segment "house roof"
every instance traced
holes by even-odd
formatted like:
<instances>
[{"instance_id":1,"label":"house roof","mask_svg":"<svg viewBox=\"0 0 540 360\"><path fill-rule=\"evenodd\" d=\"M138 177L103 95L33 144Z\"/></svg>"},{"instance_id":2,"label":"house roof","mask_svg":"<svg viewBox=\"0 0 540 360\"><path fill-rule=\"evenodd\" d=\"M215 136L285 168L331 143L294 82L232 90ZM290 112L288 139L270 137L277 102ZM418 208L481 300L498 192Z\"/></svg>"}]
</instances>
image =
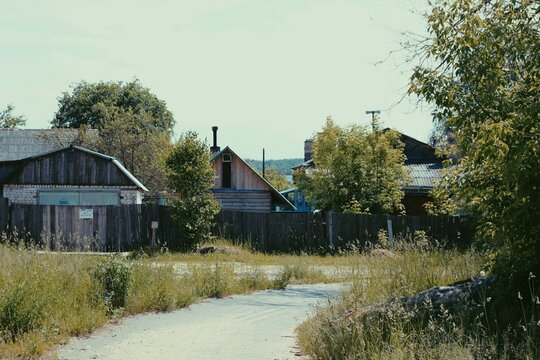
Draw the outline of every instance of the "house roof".
<instances>
[{"instance_id":1,"label":"house roof","mask_svg":"<svg viewBox=\"0 0 540 360\"><path fill-rule=\"evenodd\" d=\"M253 171L253 173L266 183L271 191L273 198L279 202L291 208L292 209L296 209L294 205L289 202L274 186L263 177L248 163L244 160L237 154L228 146L218 151L213 154L211 158L211 162L215 161L219 156L225 152L229 152L236 156L239 160L243 162L247 167Z\"/></svg>"},{"instance_id":2,"label":"house roof","mask_svg":"<svg viewBox=\"0 0 540 360\"><path fill-rule=\"evenodd\" d=\"M9 178L13 176L17 171L24 163L38 158L43 157L70 149L74 149L95 156L111 161L133 184L144 191L149 191L136 177L127 170L119 160L114 157L107 155L78 146L72 145L63 147L48 151L35 155L22 159L14 161L6 161L0 162L0 167L7 168L12 166L13 170L9 175L10 176L5 176L5 179L0 179L0 180L9 181ZM17 167L13 167L14 164Z\"/></svg>"},{"instance_id":3,"label":"house roof","mask_svg":"<svg viewBox=\"0 0 540 360\"><path fill-rule=\"evenodd\" d=\"M441 170L443 169L443 165L440 163L424 163L422 164L406 164L406 168L410 170L410 174L412 179L410 183L404 187L405 192L427 192L432 188L439 182L442 177Z\"/></svg>"},{"instance_id":4,"label":"house roof","mask_svg":"<svg viewBox=\"0 0 540 360\"><path fill-rule=\"evenodd\" d=\"M79 129L0 129L0 161L20 160L56 149L70 145L78 139L79 133ZM97 135L97 130L91 129L87 132Z\"/></svg>"}]
</instances>

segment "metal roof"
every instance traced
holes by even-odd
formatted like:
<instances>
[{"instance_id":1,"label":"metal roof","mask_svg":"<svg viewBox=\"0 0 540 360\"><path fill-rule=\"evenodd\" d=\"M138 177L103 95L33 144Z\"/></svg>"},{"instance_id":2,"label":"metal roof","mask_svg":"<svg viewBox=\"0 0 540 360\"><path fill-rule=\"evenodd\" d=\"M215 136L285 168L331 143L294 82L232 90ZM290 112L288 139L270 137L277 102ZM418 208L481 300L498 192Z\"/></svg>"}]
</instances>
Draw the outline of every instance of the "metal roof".
<instances>
[{"instance_id":1,"label":"metal roof","mask_svg":"<svg viewBox=\"0 0 540 360\"><path fill-rule=\"evenodd\" d=\"M442 176L441 171L443 169L443 165L440 163L424 163L422 164L409 164L405 165L407 169L409 169L412 180L409 184L405 186L405 190L428 190L435 186L440 180Z\"/></svg>"},{"instance_id":2,"label":"metal roof","mask_svg":"<svg viewBox=\"0 0 540 360\"><path fill-rule=\"evenodd\" d=\"M0 129L0 161L7 161L24 159L53 150L70 145L77 140L79 133L79 129ZM97 130L91 129L87 132L97 135Z\"/></svg>"}]
</instances>

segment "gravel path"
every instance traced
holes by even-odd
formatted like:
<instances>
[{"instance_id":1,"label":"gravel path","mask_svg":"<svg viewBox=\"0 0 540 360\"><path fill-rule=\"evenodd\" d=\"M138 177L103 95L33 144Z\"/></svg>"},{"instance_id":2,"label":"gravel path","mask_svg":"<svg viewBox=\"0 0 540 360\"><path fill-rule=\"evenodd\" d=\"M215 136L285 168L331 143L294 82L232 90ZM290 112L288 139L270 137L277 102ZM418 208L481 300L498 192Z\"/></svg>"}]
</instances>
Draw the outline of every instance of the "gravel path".
<instances>
[{"instance_id":1,"label":"gravel path","mask_svg":"<svg viewBox=\"0 0 540 360\"><path fill-rule=\"evenodd\" d=\"M341 284L290 285L284 290L276 290L262 291L247 295L238 295L223 299L213 299L170 313L145 314L124 319L121 325L109 325L91 337L74 339L66 345L58 349L57 356L62 359L191 359L195 360L258 359L298 359L294 329L313 312L314 306L336 296L344 288Z\"/></svg>"}]
</instances>

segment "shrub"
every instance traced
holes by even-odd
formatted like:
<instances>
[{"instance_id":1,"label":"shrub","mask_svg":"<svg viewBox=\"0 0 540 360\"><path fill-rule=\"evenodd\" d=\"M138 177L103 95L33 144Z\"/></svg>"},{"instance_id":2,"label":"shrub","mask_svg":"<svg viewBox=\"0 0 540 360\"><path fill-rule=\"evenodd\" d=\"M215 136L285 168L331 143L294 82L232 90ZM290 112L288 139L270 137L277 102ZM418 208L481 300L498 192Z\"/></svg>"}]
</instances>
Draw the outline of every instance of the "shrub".
<instances>
[{"instance_id":1,"label":"shrub","mask_svg":"<svg viewBox=\"0 0 540 360\"><path fill-rule=\"evenodd\" d=\"M132 276L132 267L126 260L118 256L113 256L104 261L99 263L93 274L96 281L102 285L104 300L110 311L125 307L129 288L131 284Z\"/></svg>"}]
</instances>

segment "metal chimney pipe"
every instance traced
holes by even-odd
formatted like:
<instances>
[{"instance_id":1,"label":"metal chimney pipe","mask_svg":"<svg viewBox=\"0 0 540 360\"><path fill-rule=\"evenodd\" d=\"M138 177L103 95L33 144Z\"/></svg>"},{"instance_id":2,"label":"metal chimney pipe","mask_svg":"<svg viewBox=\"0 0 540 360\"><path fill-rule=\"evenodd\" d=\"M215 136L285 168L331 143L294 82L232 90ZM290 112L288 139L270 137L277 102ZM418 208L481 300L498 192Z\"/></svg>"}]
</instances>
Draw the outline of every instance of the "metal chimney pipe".
<instances>
[{"instance_id":1,"label":"metal chimney pipe","mask_svg":"<svg viewBox=\"0 0 540 360\"><path fill-rule=\"evenodd\" d=\"M221 147L217 146L217 132L218 128L217 126L213 126L212 128L213 134L213 146L210 147L210 150L212 154L213 154L219 151Z\"/></svg>"},{"instance_id":2,"label":"metal chimney pipe","mask_svg":"<svg viewBox=\"0 0 540 360\"><path fill-rule=\"evenodd\" d=\"M213 134L213 147L217 147L217 132L218 128L217 126L213 126L212 128Z\"/></svg>"}]
</instances>

